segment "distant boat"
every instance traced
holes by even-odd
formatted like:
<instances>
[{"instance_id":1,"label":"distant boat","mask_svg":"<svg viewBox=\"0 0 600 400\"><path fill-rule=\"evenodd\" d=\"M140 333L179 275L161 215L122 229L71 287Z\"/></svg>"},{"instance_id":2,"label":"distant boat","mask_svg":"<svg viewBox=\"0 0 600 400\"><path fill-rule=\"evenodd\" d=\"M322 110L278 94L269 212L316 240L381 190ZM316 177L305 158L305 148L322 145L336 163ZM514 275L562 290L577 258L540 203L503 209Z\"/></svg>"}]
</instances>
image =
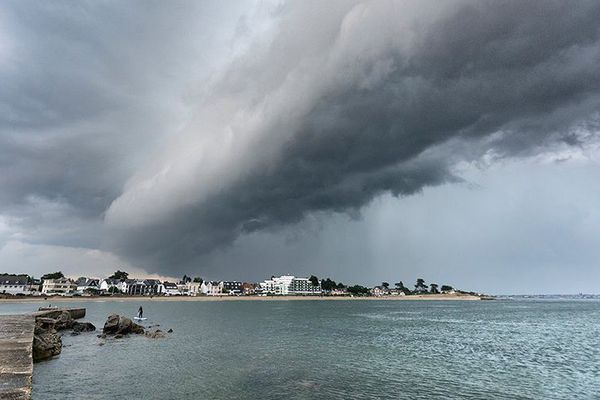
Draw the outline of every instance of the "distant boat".
<instances>
[{"instance_id":1,"label":"distant boat","mask_svg":"<svg viewBox=\"0 0 600 400\"><path fill-rule=\"evenodd\" d=\"M147 320L147 318L145 317L139 317L138 316L134 317L135 320L142 321Z\"/></svg>"}]
</instances>

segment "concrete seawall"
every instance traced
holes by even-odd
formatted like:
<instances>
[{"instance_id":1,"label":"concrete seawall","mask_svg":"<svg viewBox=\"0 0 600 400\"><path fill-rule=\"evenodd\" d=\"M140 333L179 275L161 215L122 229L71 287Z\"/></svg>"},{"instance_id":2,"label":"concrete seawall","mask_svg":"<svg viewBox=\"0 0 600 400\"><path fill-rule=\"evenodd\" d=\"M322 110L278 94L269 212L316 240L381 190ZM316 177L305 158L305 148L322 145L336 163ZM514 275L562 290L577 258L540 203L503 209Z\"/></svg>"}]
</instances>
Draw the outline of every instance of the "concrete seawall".
<instances>
[{"instance_id":1,"label":"concrete seawall","mask_svg":"<svg viewBox=\"0 0 600 400\"><path fill-rule=\"evenodd\" d=\"M35 324L35 317L31 315L10 315L6 316L0 316L0 398L5 399L29 399L31 395L32 376L33 370L32 347Z\"/></svg>"},{"instance_id":2,"label":"concrete seawall","mask_svg":"<svg viewBox=\"0 0 600 400\"><path fill-rule=\"evenodd\" d=\"M30 399L32 386L33 362L32 349L36 317L54 317L65 311L69 312L73 319L84 318L86 309L80 308L78 309L61 309L41 311L23 315L0 315L0 399L15 400Z\"/></svg>"}]
</instances>

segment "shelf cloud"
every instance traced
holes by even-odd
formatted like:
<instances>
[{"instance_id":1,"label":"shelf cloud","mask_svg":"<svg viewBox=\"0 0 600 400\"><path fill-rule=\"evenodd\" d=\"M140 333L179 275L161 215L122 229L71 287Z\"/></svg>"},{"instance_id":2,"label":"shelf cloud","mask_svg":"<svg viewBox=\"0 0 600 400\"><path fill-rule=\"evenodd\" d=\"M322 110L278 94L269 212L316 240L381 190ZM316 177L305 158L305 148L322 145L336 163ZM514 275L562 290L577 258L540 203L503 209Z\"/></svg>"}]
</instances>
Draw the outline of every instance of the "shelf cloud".
<instances>
[{"instance_id":1,"label":"shelf cloud","mask_svg":"<svg viewBox=\"0 0 600 400\"><path fill-rule=\"evenodd\" d=\"M244 235L294 226L317 212L355 215L381 195L410 196L428 187L464 181L455 168L460 162L496 162L535 155L559 147L580 147L597 140L600 104L600 3L592 1L456 1L438 2L376 0L368 1L292 2L220 4L175 3L79 4L8 2L0 15L0 137L0 213L24 242L101 248L151 272L166 274L190 270L207 254L225 248Z\"/></svg>"}]
</instances>

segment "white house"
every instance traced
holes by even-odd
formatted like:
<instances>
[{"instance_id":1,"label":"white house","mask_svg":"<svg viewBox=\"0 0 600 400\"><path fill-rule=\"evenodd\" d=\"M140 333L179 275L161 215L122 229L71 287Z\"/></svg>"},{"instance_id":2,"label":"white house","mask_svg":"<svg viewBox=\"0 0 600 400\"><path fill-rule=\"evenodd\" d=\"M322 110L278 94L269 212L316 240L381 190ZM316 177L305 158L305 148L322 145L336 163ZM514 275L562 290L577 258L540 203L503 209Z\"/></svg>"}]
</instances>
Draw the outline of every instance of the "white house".
<instances>
[{"instance_id":1,"label":"white house","mask_svg":"<svg viewBox=\"0 0 600 400\"><path fill-rule=\"evenodd\" d=\"M142 280L127 280L127 289L126 293L130 295L158 295L164 292L164 286L159 280L153 279L144 279Z\"/></svg>"},{"instance_id":2,"label":"white house","mask_svg":"<svg viewBox=\"0 0 600 400\"><path fill-rule=\"evenodd\" d=\"M77 291L77 286L71 279L67 278L61 278L57 279L47 279L43 281L42 288L42 294L56 294L65 295L72 294Z\"/></svg>"},{"instance_id":3,"label":"white house","mask_svg":"<svg viewBox=\"0 0 600 400\"><path fill-rule=\"evenodd\" d=\"M170 282L166 281L162 283L163 287L163 292L165 296L174 296L183 294L180 291L177 284Z\"/></svg>"},{"instance_id":4,"label":"white house","mask_svg":"<svg viewBox=\"0 0 600 400\"><path fill-rule=\"evenodd\" d=\"M203 294L202 289L202 284L198 282L187 282L185 286L186 291L183 291L183 294L190 296L197 296Z\"/></svg>"},{"instance_id":5,"label":"white house","mask_svg":"<svg viewBox=\"0 0 600 400\"><path fill-rule=\"evenodd\" d=\"M132 285L136 283L136 280L134 279L127 279L120 281L120 282L117 286L119 290L123 293L128 293L129 291L130 285Z\"/></svg>"},{"instance_id":6,"label":"white house","mask_svg":"<svg viewBox=\"0 0 600 400\"><path fill-rule=\"evenodd\" d=\"M386 288L382 286L376 286L371 289L371 294L376 297L380 297L382 296L389 295L390 293L390 291Z\"/></svg>"},{"instance_id":7,"label":"white house","mask_svg":"<svg viewBox=\"0 0 600 400\"><path fill-rule=\"evenodd\" d=\"M117 288L118 291L122 292L122 284L121 280L117 279L113 279L107 278L101 281L99 286L99 290L107 292L113 287Z\"/></svg>"},{"instance_id":8,"label":"white house","mask_svg":"<svg viewBox=\"0 0 600 400\"><path fill-rule=\"evenodd\" d=\"M10 294L14 295L21 294L26 295L32 293L32 285L29 284L29 277L26 275L22 275L2 274L0 277L0 294Z\"/></svg>"},{"instance_id":9,"label":"white house","mask_svg":"<svg viewBox=\"0 0 600 400\"><path fill-rule=\"evenodd\" d=\"M188 283L184 283L186 284L180 282L176 285L178 290L181 295L189 295L188 290L189 290Z\"/></svg>"},{"instance_id":10,"label":"white house","mask_svg":"<svg viewBox=\"0 0 600 400\"><path fill-rule=\"evenodd\" d=\"M98 279L94 279L82 278L83 279L78 279L76 282L77 288L77 292L82 293L87 290L99 290L100 281Z\"/></svg>"},{"instance_id":11,"label":"white house","mask_svg":"<svg viewBox=\"0 0 600 400\"><path fill-rule=\"evenodd\" d=\"M222 286L220 282L214 281L206 281L202 283L201 288L201 292L206 295L211 296L218 296L223 294L222 291Z\"/></svg>"}]
</instances>

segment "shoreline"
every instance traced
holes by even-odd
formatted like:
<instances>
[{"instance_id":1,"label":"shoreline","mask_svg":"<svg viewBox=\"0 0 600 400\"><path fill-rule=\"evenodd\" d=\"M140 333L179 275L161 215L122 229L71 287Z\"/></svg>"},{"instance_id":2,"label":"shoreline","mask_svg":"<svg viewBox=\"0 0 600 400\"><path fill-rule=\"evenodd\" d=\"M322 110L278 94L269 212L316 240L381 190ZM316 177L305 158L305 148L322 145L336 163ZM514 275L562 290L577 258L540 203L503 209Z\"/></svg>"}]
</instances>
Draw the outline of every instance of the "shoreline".
<instances>
[{"instance_id":1,"label":"shoreline","mask_svg":"<svg viewBox=\"0 0 600 400\"><path fill-rule=\"evenodd\" d=\"M483 300L480 296L466 295L431 294L431 295L390 296L374 297L322 296L194 296L156 296L152 297L146 296L100 296L80 297L48 296L4 298L0 298L0 304L21 303L46 302L50 301L54 303L73 302L139 301L420 301L441 301L445 300L452 301L479 301Z\"/></svg>"}]
</instances>

